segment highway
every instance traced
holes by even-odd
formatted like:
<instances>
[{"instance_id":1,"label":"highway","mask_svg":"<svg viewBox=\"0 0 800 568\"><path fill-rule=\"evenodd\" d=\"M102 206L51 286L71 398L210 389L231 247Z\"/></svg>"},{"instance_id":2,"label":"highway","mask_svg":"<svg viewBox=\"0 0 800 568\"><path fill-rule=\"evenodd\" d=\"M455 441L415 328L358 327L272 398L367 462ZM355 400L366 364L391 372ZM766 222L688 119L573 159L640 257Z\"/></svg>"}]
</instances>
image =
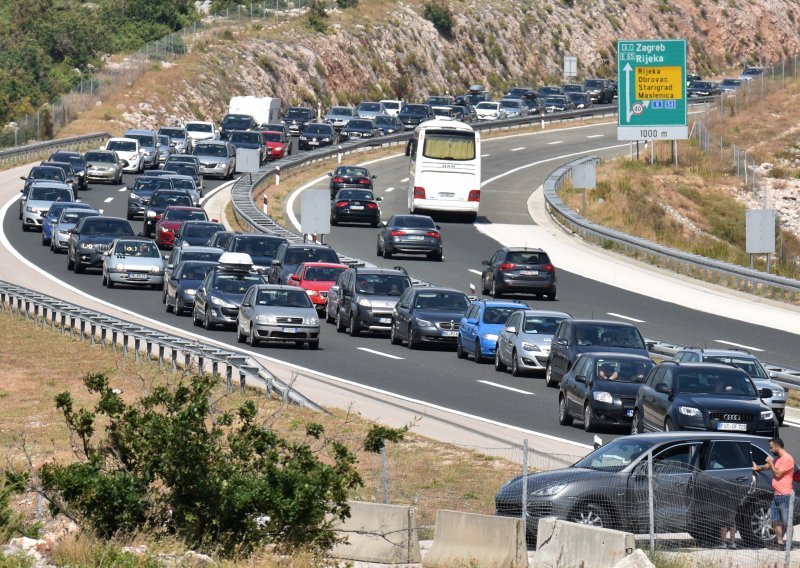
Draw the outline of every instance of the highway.
<instances>
[{"instance_id":1,"label":"highway","mask_svg":"<svg viewBox=\"0 0 800 568\"><path fill-rule=\"evenodd\" d=\"M454 351L431 349L416 351L390 344L387 337L363 335L355 339L335 332L333 325L324 325L319 352L278 345L255 348L259 353L389 392L524 429L590 445L594 435L582 431L579 421L572 428L557 425L557 390L545 388L542 377L516 377L494 371L493 365L457 360ZM439 219L445 243L443 263L430 262L418 257L399 257L387 262L375 256L376 230L365 226L336 226L327 240L338 252L379 264L402 265L415 277L467 291L470 282L479 287L481 262L498 248L498 243L478 228L487 224L519 225L520 235L532 222L524 202L553 169L575 156L590 152L607 158L629 150L616 140L616 125L594 125L486 140L483 145L483 192L478 226L447 218ZM697 311L658 299L658 290L652 291L655 298L630 292L562 269L559 273L557 302L527 298L530 306L567 311L574 316L635 321L645 336L698 346L748 346L760 349L757 353L762 359L798 366L797 335ZM237 343L233 331L216 330L208 332L192 326L191 318L166 314L158 291L102 287L99 271L77 275L66 270L66 255L54 255L40 244L39 233L22 233L14 203L3 218L3 230L14 249L42 270L91 295L179 329L199 333L233 345ZM384 198L382 206L384 220L396 212L407 212L404 181L408 176L407 157L392 157L369 166L377 176L376 193ZM126 195L123 187L92 184L91 189L80 196L109 216L125 216ZM781 432L793 447L800 443L798 429L787 427ZM605 439L625 433L616 428L599 434ZM206 191L219 182L206 181ZM327 180L315 187L327 188ZM140 231L141 220L133 224Z\"/></svg>"}]
</instances>

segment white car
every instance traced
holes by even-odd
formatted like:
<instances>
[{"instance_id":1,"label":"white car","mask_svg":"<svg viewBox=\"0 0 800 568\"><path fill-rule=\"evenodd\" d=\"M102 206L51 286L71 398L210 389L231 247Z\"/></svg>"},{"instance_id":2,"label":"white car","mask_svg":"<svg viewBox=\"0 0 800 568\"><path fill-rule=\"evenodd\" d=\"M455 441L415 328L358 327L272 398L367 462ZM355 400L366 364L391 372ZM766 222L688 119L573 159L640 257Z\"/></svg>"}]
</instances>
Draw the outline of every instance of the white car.
<instances>
[{"instance_id":1,"label":"white car","mask_svg":"<svg viewBox=\"0 0 800 568\"><path fill-rule=\"evenodd\" d=\"M385 114L392 116L397 116L399 113L403 105L403 100L382 100L378 102L383 103L385 110Z\"/></svg>"},{"instance_id":2,"label":"white car","mask_svg":"<svg viewBox=\"0 0 800 568\"><path fill-rule=\"evenodd\" d=\"M158 248L152 240L132 237L127 237L114 240L104 255L102 268L103 272L102 284L111 289L115 284L148 285L153 288L161 289L163 285L164 263Z\"/></svg>"},{"instance_id":3,"label":"white car","mask_svg":"<svg viewBox=\"0 0 800 568\"><path fill-rule=\"evenodd\" d=\"M492 120L503 119L507 117L506 113L499 102L489 101L478 102L475 106L476 113L478 120Z\"/></svg>"},{"instance_id":4,"label":"white car","mask_svg":"<svg viewBox=\"0 0 800 568\"><path fill-rule=\"evenodd\" d=\"M220 134L214 123L209 121L192 121L186 123L184 127L188 136L192 142L203 140L220 140Z\"/></svg>"},{"instance_id":5,"label":"white car","mask_svg":"<svg viewBox=\"0 0 800 568\"><path fill-rule=\"evenodd\" d=\"M127 163L127 165L123 164L123 172L140 173L144 171L145 164L138 139L120 137L118 138L110 138L102 149L115 151L119 159Z\"/></svg>"},{"instance_id":6,"label":"white car","mask_svg":"<svg viewBox=\"0 0 800 568\"><path fill-rule=\"evenodd\" d=\"M432 108L435 115L436 115L436 119L440 120L453 121L457 120L454 109L449 106L433 106Z\"/></svg>"}]
</instances>

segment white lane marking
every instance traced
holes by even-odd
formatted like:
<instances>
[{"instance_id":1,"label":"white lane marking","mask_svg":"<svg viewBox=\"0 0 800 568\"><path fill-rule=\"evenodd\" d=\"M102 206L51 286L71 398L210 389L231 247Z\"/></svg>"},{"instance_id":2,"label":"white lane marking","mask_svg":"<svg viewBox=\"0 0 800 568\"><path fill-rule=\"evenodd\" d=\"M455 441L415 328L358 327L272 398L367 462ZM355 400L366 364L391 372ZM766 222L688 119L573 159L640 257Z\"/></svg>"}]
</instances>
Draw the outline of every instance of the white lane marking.
<instances>
[{"instance_id":1,"label":"white lane marking","mask_svg":"<svg viewBox=\"0 0 800 568\"><path fill-rule=\"evenodd\" d=\"M563 141L559 140L557 141L553 141L546 143L549 145L555 145L563 143Z\"/></svg>"},{"instance_id":2,"label":"white lane marking","mask_svg":"<svg viewBox=\"0 0 800 568\"><path fill-rule=\"evenodd\" d=\"M386 188L385 192L388 193L389 193L395 190L395 188L393 187L388 187L390 188Z\"/></svg>"},{"instance_id":3,"label":"white lane marking","mask_svg":"<svg viewBox=\"0 0 800 568\"><path fill-rule=\"evenodd\" d=\"M520 151L525 149L525 147L518 147L508 150L511 152L515 152Z\"/></svg>"},{"instance_id":4,"label":"white lane marking","mask_svg":"<svg viewBox=\"0 0 800 568\"><path fill-rule=\"evenodd\" d=\"M489 154L481 154L481 157L484 158L488 157L491 155Z\"/></svg>"},{"instance_id":5,"label":"white lane marking","mask_svg":"<svg viewBox=\"0 0 800 568\"><path fill-rule=\"evenodd\" d=\"M109 197L104 200L104 203L109 203L113 201L114 199L113 197Z\"/></svg>"},{"instance_id":6,"label":"white lane marking","mask_svg":"<svg viewBox=\"0 0 800 568\"><path fill-rule=\"evenodd\" d=\"M400 183L405 183L409 181L409 178L405 178L400 180L402 182Z\"/></svg>"},{"instance_id":7,"label":"white lane marking","mask_svg":"<svg viewBox=\"0 0 800 568\"><path fill-rule=\"evenodd\" d=\"M764 349L759 348L741 344L724 340L715 340L715 342L727 345L744 349L751 351L763 352Z\"/></svg>"},{"instance_id":8,"label":"white lane marking","mask_svg":"<svg viewBox=\"0 0 800 568\"><path fill-rule=\"evenodd\" d=\"M397 360L403 360L404 358L385 353L375 350L363 347L359 347L356 349L366 352L384 357Z\"/></svg>"},{"instance_id":9,"label":"white lane marking","mask_svg":"<svg viewBox=\"0 0 800 568\"><path fill-rule=\"evenodd\" d=\"M598 138L606 136L603 134L595 134L593 135L587 135L587 138L590 139Z\"/></svg>"},{"instance_id":10,"label":"white lane marking","mask_svg":"<svg viewBox=\"0 0 800 568\"><path fill-rule=\"evenodd\" d=\"M495 383L490 381L482 380L478 380L477 382L492 386L511 391L523 394L530 395L535 395L535 393L530 392L503 385Z\"/></svg>"},{"instance_id":11,"label":"white lane marking","mask_svg":"<svg viewBox=\"0 0 800 568\"><path fill-rule=\"evenodd\" d=\"M607 312L607 316L608 315L619 318L637 323L645 323L645 320L642 320L612 312Z\"/></svg>"},{"instance_id":12,"label":"white lane marking","mask_svg":"<svg viewBox=\"0 0 800 568\"><path fill-rule=\"evenodd\" d=\"M468 271L474 274L478 275L482 275L482 272L478 270L472 269L468 269Z\"/></svg>"},{"instance_id":13,"label":"white lane marking","mask_svg":"<svg viewBox=\"0 0 800 568\"><path fill-rule=\"evenodd\" d=\"M432 403L377 388L272 357L259 352L245 350L233 345L215 340L202 335L171 326L155 319L144 316L139 313L100 299L67 283L34 264L12 246L5 233L0 229L0 245L6 249L19 261L53 282L74 293L99 304L126 314L175 334L187 337L229 350L234 350L270 362L284 365L291 369L307 373L345 385L357 387L364 390L436 410L446 412L491 425L499 426L523 434L532 435L586 450L593 450L592 446L550 434L527 429ZM20 197L16 194L0 210L0 219L4 219L10 209ZM562 158L552 158L557 161Z\"/></svg>"},{"instance_id":14,"label":"white lane marking","mask_svg":"<svg viewBox=\"0 0 800 568\"><path fill-rule=\"evenodd\" d=\"M119 189L118 192L125 192L127 191L127 187L123 187Z\"/></svg>"}]
</instances>

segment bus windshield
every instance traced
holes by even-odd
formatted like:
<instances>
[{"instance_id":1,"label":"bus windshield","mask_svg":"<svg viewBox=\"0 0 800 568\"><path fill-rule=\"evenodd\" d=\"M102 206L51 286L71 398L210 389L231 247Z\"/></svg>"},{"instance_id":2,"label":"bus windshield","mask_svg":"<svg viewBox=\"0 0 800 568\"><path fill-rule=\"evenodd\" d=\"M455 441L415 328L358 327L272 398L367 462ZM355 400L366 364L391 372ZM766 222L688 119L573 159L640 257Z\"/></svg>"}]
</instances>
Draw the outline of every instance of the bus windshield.
<instances>
[{"instance_id":1,"label":"bus windshield","mask_svg":"<svg viewBox=\"0 0 800 568\"><path fill-rule=\"evenodd\" d=\"M476 156L475 149L475 140L474 133L466 132L428 131L425 136L422 155L427 158L443 160L465 161L474 160Z\"/></svg>"}]
</instances>

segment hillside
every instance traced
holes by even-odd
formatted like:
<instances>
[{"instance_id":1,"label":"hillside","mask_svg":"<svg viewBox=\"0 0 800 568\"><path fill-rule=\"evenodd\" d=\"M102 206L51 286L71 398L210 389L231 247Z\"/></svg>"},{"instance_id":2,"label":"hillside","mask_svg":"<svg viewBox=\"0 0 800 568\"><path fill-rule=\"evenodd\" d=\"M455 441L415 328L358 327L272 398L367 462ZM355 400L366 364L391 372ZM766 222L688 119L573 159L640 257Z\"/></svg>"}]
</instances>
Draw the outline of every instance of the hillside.
<instances>
[{"instance_id":1,"label":"hillside","mask_svg":"<svg viewBox=\"0 0 800 568\"><path fill-rule=\"evenodd\" d=\"M272 19L189 39L189 52L176 67L154 64L154 71L130 91L113 95L63 134L100 128L117 132L130 125L148 126L200 117L221 118L230 96L241 94L275 95L288 104L327 105L368 99L389 98L417 99L434 92L461 92L471 83L485 84L498 94L514 84L536 85L560 80L564 55L577 55L580 76L614 76L617 38L684 37L689 41L689 68L706 76L739 69L742 62L774 61L799 51L798 21L800 4L789 0L728 0L724 3L704 0L644 0L636 4L628 0L517 0L439 0L452 15L453 28L450 37L443 37L423 15L425 6L418 1L362 0L360 7L329 12L322 22L326 32L313 31L305 13L291 18Z\"/></svg>"}]
</instances>

